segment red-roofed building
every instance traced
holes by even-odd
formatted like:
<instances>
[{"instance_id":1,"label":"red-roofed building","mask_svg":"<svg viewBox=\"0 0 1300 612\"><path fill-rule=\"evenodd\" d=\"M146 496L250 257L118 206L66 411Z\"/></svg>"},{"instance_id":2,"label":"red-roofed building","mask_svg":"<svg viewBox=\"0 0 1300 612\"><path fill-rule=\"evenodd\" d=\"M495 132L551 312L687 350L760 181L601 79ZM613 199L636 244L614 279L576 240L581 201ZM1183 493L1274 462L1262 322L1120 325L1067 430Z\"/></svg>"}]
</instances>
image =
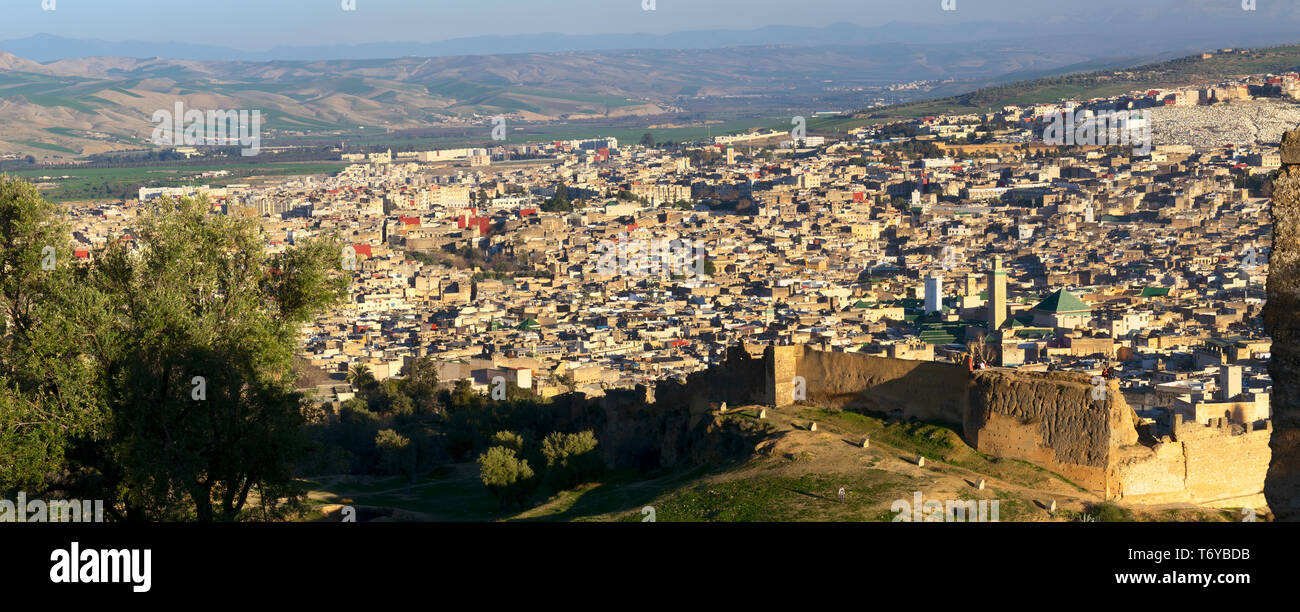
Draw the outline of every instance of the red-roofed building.
<instances>
[{"instance_id":1,"label":"red-roofed building","mask_svg":"<svg viewBox=\"0 0 1300 612\"><path fill-rule=\"evenodd\" d=\"M367 244L362 244L360 245L353 245L353 248L357 255L363 255L367 257L372 257L371 245Z\"/></svg>"},{"instance_id":2,"label":"red-roofed building","mask_svg":"<svg viewBox=\"0 0 1300 612\"><path fill-rule=\"evenodd\" d=\"M490 228L490 217L475 217L467 215L461 215L457 220L457 225L458 229L467 229L473 227L477 227L482 235L488 235Z\"/></svg>"}]
</instances>

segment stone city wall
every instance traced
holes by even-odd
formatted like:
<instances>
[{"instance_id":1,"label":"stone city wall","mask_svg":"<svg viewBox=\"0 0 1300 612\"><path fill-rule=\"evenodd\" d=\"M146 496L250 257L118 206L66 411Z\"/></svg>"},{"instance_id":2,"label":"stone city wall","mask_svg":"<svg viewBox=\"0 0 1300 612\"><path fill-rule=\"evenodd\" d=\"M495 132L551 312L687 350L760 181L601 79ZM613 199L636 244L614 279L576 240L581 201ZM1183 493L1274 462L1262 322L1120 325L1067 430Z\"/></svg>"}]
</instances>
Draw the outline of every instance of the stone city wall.
<instances>
[{"instance_id":1,"label":"stone city wall","mask_svg":"<svg viewBox=\"0 0 1300 612\"><path fill-rule=\"evenodd\" d=\"M990 370L971 373L964 367L944 363L898 360L851 353L822 352L805 345L767 347L762 358L765 403L776 406L795 404L794 392L802 386L809 404L907 419L946 422L958 427L967 443L984 454L1030 461L1106 498L1137 503L1194 503L1206 505L1263 507L1262 489L1271 454L1267 446L1270 433L1264 429L1244 433L1226 426L1211 429L1195 423L1180 425L1174 438L1150 447L1139 443L1136 416L1112 380L1102 394L1086 375ZM742 363L751 369L757 360L747 358Z\"/></svg>"}]
</instances>

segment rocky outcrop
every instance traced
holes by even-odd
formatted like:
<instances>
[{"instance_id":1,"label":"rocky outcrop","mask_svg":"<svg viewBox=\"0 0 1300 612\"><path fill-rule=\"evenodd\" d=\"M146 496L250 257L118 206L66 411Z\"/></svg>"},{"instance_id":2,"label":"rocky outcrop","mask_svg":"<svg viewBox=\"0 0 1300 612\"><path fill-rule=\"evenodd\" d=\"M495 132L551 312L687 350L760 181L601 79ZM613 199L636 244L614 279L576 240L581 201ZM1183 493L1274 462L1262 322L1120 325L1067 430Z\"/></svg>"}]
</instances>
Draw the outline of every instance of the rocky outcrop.
<instances>
[{"instance_id":1,"label":"rocky outcrop","mask_svg":"<svg viewBox=\"0 0 1300 612\"><path fill-rule=\"evenodd\" d=\"M1265 495L1276 520L1300 520L1300 336L1300 203L1300 130L1286 133L1282 143L1283 166L1273 184L1273 244L1269 261L1268 298L1264 314L1266 330L1273 340L1270 367L1273 389L1271 397L1274 429L1270 441L1272 456L1265 484Z\"/></svg>"}]
</instances>

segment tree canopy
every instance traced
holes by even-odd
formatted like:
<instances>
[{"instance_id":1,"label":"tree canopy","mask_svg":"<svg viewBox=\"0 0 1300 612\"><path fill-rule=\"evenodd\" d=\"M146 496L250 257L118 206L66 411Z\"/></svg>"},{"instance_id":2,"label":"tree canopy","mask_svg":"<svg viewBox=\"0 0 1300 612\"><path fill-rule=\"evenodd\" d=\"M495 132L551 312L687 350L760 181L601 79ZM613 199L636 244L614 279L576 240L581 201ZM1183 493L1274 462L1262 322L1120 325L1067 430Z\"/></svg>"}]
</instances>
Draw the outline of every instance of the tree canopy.
<instances>
[{"instance_id":1,"label":"tree canopy","mask_svg":"<svg viewBox=\"0 0 1300 612\"><path fill-rule=\"evenodd\" d=\"M344 297L348 280L341 267L339 242L325 238L303 240L283 253L271 255L257 220L216 214L206 199L163 200L147 209L129 231L82 261L72 261L66 225L57 209L40 198L32 186L0 176L0 310L10 326L0 338L0 490L24 489L106 501L106 513L119 520L236 520L248 517L250 494L255 492L264 516L273 516L299 498L291 472L302 451L303 397L293 391L297 327Z\"/></svg>"}]
</instances>

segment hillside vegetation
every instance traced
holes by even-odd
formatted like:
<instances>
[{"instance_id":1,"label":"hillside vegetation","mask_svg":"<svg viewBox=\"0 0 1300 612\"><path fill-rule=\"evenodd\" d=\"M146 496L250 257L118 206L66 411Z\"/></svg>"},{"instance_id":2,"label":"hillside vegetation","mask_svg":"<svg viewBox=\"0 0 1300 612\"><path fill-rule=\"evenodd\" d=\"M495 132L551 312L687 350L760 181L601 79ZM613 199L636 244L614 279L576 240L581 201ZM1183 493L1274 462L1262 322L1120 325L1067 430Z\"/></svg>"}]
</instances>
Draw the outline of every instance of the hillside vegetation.
<instances>
[{"instance_id":1,"label":"hillside vegetation","mask_svg":"<svg viewBox=\"0 0 1300 612\"><path fill-rule=\"evenodd\" d=\"M1106 503L1060 476L1029 463L986 456L971 448L948 426L917 422L891 422L857 413L804 406L766 409L766 419L757 419L759 407L751 406L713 417L718 424L730 423L759 432L753 450L740 456L720 454L703 463L655 473L618 472L535 501L527 510L503 509L480 481L475 463L444 467L418 480L327 477L310 480L312 510L300 517L305 520L337 520L343 504L353 506L360 520L463 521L647 521L652 507L656 522L697 521L725 522L738 521L892 521L895 500L911 501L918 490L926 500L998 500L1000 521L1150 520L1169 521L1237 521L1235 512L1180 505L1134 509ZM1046 509L1054 499L1058 503L1055 515ZM846 488L845 501L838 501L838 488ZM869 448L861 448L862 437L870 437ZM917 467L917 457L926 457L925 466ZM984 491L975 485L985 478Z\"/></svg>"}]
</instances>

